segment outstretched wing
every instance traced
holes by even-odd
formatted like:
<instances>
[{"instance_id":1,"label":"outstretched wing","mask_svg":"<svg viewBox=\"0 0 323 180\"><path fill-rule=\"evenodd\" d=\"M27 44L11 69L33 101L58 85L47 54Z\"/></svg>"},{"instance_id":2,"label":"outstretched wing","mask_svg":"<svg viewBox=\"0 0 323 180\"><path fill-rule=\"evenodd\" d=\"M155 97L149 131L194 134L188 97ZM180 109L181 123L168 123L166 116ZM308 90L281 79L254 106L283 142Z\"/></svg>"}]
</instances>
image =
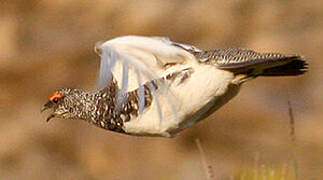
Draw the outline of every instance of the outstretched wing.
<instances>
[{"instance_id":1,"label":"outstretched wing","mask_svg":"<svg viewBox=\"0 0 323 180\"><path fill-rule=\"evenodd\" d=\"M109 80L109 78L116 63L121 63L124 69L131 69L144 76L147 80L151 80L157 78L162 75L165 70L166 66L180 63L184 63L186 61L196 59L192 54L180 47L173 45L178 43L173 42L166 38L158 37L129 36L123 36L105 42L96 46L97 51L101 52L101 61L99 81L100 85L106 85ZM117 74L115 74L115 78L119 78ZM125 80L128 78L123 78L121 79Z\"/></svg>"},{"instance_id":2,"label":"outstretched wing","mask_svg":"<svg viewBox=\"0 0 323 180\"><path fill-rule=\"evenodd\" d=\"M144 83L161 77L165 75L165 71L168 66L184 63L188 61L196 60L194 56L186 49L193 48L188 45L182 45L178 43L175 43L166 38L158 37L128 36L123 36L105 42L96 46L96 51L100 52L101 62L99 76L99 86L102 87L106 86L112 79L113 76L121 87L119 95L120 95L118 102L122 104L124 101L124 94L130 89L139 89L138 96L139 108L142 112L143 107L145 107L143 87ZM152 86L150 90L158 107L158 112L161 112L161 106L157 96L163 92L168 91L166 84L159 84L160 90L157 92ZM168 96L171 93L167 93ZM176 112L175 108L173 112Z\"/></svg>"}]
</instances>

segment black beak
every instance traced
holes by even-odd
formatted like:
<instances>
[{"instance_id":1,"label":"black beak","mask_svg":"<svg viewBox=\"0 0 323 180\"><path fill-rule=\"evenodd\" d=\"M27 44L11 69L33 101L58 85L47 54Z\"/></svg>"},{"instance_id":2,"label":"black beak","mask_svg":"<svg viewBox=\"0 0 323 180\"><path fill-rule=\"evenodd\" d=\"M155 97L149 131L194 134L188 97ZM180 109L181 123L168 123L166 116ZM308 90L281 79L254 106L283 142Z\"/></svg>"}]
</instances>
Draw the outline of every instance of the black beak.
<instances>
[{"instance_id":1,"label":"black beak","mask_svg":"<svg viewBox=\"0 0 323 180\"><path fill-rule=\"evenodd\" d=\"M51 114L47 117L46 122L49 122L49 120L55 117L53 114Z\"/></svg>"},{"instance_id":2,"label":"black beak","mask_svg":"<svg viewBox=\"0 0 323 180\"><path fill-rule=\"evenodd\" d=\"M53 104L52 102L48 101L41 109L41 113L46 110L52 108ZM55 117L55 115L51 114L47 117L46 122L47 122L51 119Z\"/></svg>"},{"instance_id":3,"label":"black beak","mask_svg":"<svg viewBox=\"0 0 323 180\"><path fill-rule=\"evenodd\" d=\"M53 106L52 102L48 101L41 109L41 113L46 110L51 108Z\"/></svg>"}]
</instances>

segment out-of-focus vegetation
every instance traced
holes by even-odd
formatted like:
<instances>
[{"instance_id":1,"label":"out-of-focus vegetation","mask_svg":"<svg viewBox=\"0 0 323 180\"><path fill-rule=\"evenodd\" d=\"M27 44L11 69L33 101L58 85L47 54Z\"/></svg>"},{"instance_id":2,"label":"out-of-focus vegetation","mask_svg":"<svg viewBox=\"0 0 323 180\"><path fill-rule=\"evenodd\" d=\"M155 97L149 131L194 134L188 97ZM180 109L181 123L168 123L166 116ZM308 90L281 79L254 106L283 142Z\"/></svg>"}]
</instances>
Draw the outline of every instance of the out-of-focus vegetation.
<instances>
[{"instance_id":1,"label":"out-of-focus vegetation","mask_svg":"<svg viewBox=\"0 0 323 180\"><path fill-rule=\"evenodd\" d=\"M290 149L288 108L287 101L291 100L294 109L296 136L296 155L300 179L319 179L323 177L323 124L322 119L323 98L322 94L323 5L321 0L304 1L300 0L273 0L269 1L247 0L204 0L200 1L186 0L144 0L140 1L120 0L57 0L53 1L37 0L0 0L0 179L7 179L186 179L202 179L204 175L201 169L200 156L194 142L195 137L201 139L209 161L218 179L226 179L230 177L250 179L254 173L270 177L273 172L276 179L290 163L294 149ZM38 112L53 90L63 87L75 87L89 90L93 89L96 79L99 61L92 49L96 42L127 34L169 36L172 40L195 45L205 49L236 46L251 48L260 51L271 51L287 53L295 53L305 56L309 62L310 71L302 77L270 78L260 78L245 85L237 97L217 112L192 128L186 130L174 139L135 137L127 136L105 131L80 121L56 119L49 123L45 123L46 115ZM254 168L255 157L259 157L257 161L270 168Z\"/></svg>"},{"instance_id":2,"label":"out-of-focus vegetation","mask_svg":"<svg viewBox=\"0 0 323 180\"><path fill-rule=\"evenodd\" d=\"M236 175L232 176L231 177L232 180L277 180L295 180L296 178L293 167L291 167L285 164L286 165L282 165L282 167L271 168L264 165L263 165L259 167L252 167L254 168L240 170Z\"/></svg>"}]
</instances>

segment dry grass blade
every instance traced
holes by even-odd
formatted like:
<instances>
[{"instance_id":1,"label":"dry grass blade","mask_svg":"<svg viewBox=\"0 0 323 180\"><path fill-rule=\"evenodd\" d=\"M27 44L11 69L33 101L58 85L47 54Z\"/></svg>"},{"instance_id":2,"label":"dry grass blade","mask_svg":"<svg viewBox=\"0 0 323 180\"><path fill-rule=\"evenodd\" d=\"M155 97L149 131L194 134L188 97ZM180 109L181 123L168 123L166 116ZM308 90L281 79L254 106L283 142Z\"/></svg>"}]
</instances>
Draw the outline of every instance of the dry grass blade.
<instances>
[{"instance_id":1,"label":"dry grass blade","mask_svg":"<svg viewBox=\"0 0 323 180\"><path fill-rule=\"evenodd\" d=\"M204 171L205 171L204 173L206 177L206 180L210 180L215 179L215 177L212 166L207 162L206 156L203 148L199 139L195 139L196 144L200 153L201 160L203 167Z\"/></svg>"},{"instance_id":2,"label":"dry grass blade","mask_svg":"<svg viewBox=\"0 0 323 180\"><path fill-rule=\"evenodd\" d=\"M290 137L291 141L292 155L293 165L294 169L295 177L296 180L298 179L298 165L296 157L296 146L295 129L295 123L293 111L290 101L288 101L289 118L290 119L289 123L290 127Z\"/></svg>"}]
</instances>

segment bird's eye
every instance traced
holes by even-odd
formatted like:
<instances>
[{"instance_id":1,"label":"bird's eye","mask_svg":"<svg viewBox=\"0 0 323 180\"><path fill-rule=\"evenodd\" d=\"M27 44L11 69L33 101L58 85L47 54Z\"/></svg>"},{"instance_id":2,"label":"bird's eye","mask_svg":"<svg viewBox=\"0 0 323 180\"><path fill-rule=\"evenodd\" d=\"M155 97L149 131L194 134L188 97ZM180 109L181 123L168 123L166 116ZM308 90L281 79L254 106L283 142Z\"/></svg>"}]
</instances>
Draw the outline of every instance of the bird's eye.
<instances>
[{"instance_id":1,"label":"bird's eye","mask_svg":"<svg viewBox=\"0 0 323 180\"><path fill-rule=\"evenodd\" d=\"M59 92L56 92L49 97L49 101L56 103L58 103L59 99L63 98L63 94Z\"/></svg>"},{"instance_id":2,"label":"bird's eye","mask_svg":"<svg viewBox=\"0 0 323 180\"><path fill-rule=\"evenodd\" d=\"M59 99L58 98L54 98L52 101L55 103L58 103Z\"/></svg>"}]
</instances>

